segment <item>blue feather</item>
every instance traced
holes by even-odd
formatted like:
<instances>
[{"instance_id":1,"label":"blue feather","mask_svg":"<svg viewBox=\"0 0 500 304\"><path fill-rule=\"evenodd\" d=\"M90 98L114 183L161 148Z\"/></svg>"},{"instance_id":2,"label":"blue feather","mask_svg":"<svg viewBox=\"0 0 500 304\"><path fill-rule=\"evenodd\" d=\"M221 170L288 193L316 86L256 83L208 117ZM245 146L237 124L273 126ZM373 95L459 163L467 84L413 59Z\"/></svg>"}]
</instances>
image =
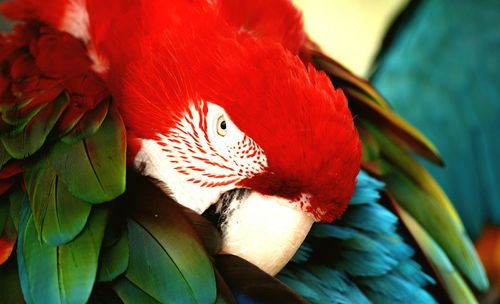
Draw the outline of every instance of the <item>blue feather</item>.
<instances>
[{"instance_id":1,"label":"blue feather","mask_svg":"<svg viewBox=\"0 0 500 304\"><path fill-rule=\"evenodd\" d=\"M336 238L345 240L348 239L352 239L356 235L357 231L351 228L334 225L324 224L317 224L312 227L310 232L310 236L313 236L319 238Z\"/></svg>"},{"instance_id":2,"label":"blue feather","mask_svg":"<svg viewBox=\"0 0 500 304\"><path fill-rule=\"evenodd\" d=\"M419 264L413 260L414 250L403 241L397 230L398 222L397 217L378 202L383 184L361 171L357 179L356 191L345 214L332 224L315 224L306 240L293 259L277 277L312 303L434 303L433 298L423 289L429 284L434 284L433 279L424 273Z\"/></svg>"},{"instance_id":3,"label":"blue feather","mask_svg":"<svg viewBox=\"0 0 500 304\"><path fill-rule=\"evenodd\" d=\"M375 179L369 177L368 173L361 171L357 177L357 187L355 192L350 201L350 205L363 204L371 202L376 202L380 197L379 191L384 187L383 183Z\"/></svg>"},{"instance_id":4,"label":"blue feather","mask_svg":"<svg viewBox=\"0 0 500 304\"><path fill-rule=\"evenodd\" d=\"M301 246L292 259L292 262L297 263L303 263L309 260L310 257L313 252L313 249L311 245L307 243L304 243L303 246Z\"/></svg>"},{"instance_id":5,"label":"blue feather","mask_svg":"<svg viewBox=\"0 0 500 304\"><path fill-rule=\"evenodd\" d=\"M350 212L347 213L340 218L340 223L347 222L353 227L362 230L369 232L382 233L390 233L394 228L397 222L397 217L383 206L376 204L369 204L365 206L354 206L350 207Z\"/></svg>"},{"instance_id":6,"label":"blue feather","mask_svg":"<svg viewBox=\"0 0 500 304\"><path fill-rule=\"evenodd\" d=\"M500 17L500 2L496 0L424 0L407 23L401 26L389 48L382 55L376 72L372 80L374 84L394 107L397 112L423 132L437 146L447 164L445 169L427 165L428 169L447 193L459 212L470 235L474 238L478 236L487 222L500 225L500 149L500 125L498 117L500 110L500 33L497 28Z\"/></svg>"}]
</instances>

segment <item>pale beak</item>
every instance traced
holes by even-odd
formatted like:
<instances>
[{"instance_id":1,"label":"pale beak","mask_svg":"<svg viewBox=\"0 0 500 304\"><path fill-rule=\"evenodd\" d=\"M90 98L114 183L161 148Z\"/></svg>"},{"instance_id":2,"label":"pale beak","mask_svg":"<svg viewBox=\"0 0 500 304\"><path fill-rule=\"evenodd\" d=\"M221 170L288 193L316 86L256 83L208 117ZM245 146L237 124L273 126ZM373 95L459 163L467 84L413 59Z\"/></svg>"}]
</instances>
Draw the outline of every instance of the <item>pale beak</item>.
<instances>
[{"instance_id":1,"label":"pale beak","mask_svg":"<svg viewBox=\"0 0 500 304\"><path fill-rule=\"evenodd\" d=\"M263 195L253 191L243 190L236 190L221 199L218 208L221 213L221 228L223 235L223 252L236 255L254 264L264 271L272 275L276 274L286 265L296 252L306 237L314 221L311 216L287 200L279 197Z\"/></svg>"}]
</instances>

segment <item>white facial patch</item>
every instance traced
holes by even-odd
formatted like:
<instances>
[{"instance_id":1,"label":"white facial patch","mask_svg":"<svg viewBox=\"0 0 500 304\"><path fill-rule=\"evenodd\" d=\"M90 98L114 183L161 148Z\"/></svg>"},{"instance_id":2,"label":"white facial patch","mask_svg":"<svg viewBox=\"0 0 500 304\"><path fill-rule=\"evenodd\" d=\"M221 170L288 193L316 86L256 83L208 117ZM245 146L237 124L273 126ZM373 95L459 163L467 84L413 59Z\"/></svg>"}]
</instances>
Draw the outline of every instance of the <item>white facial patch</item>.
<instances>
[{"instance_id":1,"label":"white facial patch","mask_svg":"<svg viewBox=\"0 0 500 304\"><path fill-rule=\"evenodd\" d=\"M199 213L204 212L211 204L215 203L222 193L234 188L242 180L264 172L267 166L267 160L262 149L249 137L244 134L230 119L222 108L212 103L206 102L191 106L186 114L168 134L160 135L160 140L142 140L142 147L137 156L135 162L136 167L143 168L143 174L153 177L161 182L177 202Z\"/></svg>"}]
</instances>

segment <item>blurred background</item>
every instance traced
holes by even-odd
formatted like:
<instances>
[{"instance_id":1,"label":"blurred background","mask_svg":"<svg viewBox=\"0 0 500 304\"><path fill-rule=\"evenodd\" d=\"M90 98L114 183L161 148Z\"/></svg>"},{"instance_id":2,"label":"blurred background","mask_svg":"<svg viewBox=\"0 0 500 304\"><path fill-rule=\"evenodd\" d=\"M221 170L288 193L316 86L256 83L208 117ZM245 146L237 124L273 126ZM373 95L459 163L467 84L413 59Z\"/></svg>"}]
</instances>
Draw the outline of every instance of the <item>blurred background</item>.
<instances>
[{"instance_id":1,"label":"blurred background","mask_svg":"<svg viewBox=\"0 0 500 304\"><path fill-rule=\"evenodd\" d=\"M374 60L383 39L392 22L409 2L408 0L293 0L294 4L302 10L307 32L314 41L319 42L323 50L359 76L368 76Z\"/></svg>"}]
</instances>

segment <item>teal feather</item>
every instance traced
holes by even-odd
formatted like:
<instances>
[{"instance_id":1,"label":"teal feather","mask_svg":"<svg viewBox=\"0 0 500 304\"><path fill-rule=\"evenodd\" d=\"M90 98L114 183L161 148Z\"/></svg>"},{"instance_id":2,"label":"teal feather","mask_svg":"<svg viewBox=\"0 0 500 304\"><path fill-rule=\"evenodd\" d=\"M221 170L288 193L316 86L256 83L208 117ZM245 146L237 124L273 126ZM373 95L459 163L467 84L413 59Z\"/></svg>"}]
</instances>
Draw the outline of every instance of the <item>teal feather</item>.
<instances>
[{"instance_id":1,"label":"teal feather","mask_svg":"<svg viewBox=\"0 0 500 304\"><path fill-rule=\"evenodd\" d=\"M314 249L313 248L309 243L304 243L292 258L292 262L299 263L303 263L309 260Z\"/></svg>"},{"instance_id":2,"label":"teal feather","mask_svg":"<svg viewBox=\"0 0 500 304\"><path fill-rule=\"evenodd\" d=\"M327 268L329 272L323 271L326 266L318 266L312 269L308 269L297 265L292 265L281 272L279 276L280 280L291 287L305 298L312 303L371 303L368 299L358 287L355 283L348 279L344 273Z\"/></svg>"},{"instance_id":3,"label":"teal feather","mask_svg":"<svg viewBox=\"0 0 500 304\"><path fill-rule=\"evenodd\" d=\"M315 224L306 240L290 263L277 277L312 303L434 303L432 296L425 290L426 286L436 283L431 277L424 273L421 267L413 258L415 252L403 239L399 234L397 217L379 202L382 183L364 173L360 172L357 181L356 191L345 214L332 224Z\"/></svg>"},{"instance_id":4,"label":"teal feather","mask_svg":"<svg viewBox=\"0 0 500 304\"><path fill-rule=\"evenodd\" d=\"M368 202L372 202L377 201L380 197L379 190L383 189L384 185L383 183L375 179L369 177L367 173L361 170L357 179L357 186L355 192L350 200L350 205L362 204L366 204Z\"/></svg>"},{"instance_id":5,"label":"teal feather","mask_svg":"<svg viewBox=\"0 0 500 304\"><path fill-rule=\"evenodd\" d=\"M407 119L427 136L439 149L446 164L445 170L427 164L427 168L442 186L459 212L470 235L474 238L478 236L487 222L500 225L500 174L500 159L500 135L498 117L500 110L500 56L500 33L497 28L500 17L500 2L495 0L461 1L445 0L426 0L420 2L408 19L400 25L387 49L381 53L377 69L372 78L373 83L394 107L395 111Z\"/></svg>"},{"instance_id":6,"label":"teal feather","mask_svg":"<svg viewBox=\"0 0 500 304\"><path fill-rule=\"evenodd\" d=\"M340 224L345 222L350 224L350 226L359 229L363 230L367 232L379 233L386 232L390 232L391 230L397 222L397 217L391 212L380 205L369 204L364 206L353 206L350 208L350 212L346 213L340 220ZM372 214L376 214L378 216L373 218Z\"/></svg>"},{"instance_id":7,"label":"teal feather","mask_svg":"<svg viewBox=\"0 0 500 304\"><path fill-rule=\"evenodd\" d=\"M313 237L322 238L335 238L343 240L352 239L356 235L357 231L351 228L341 226L325 224L318 224L313 226L311 230L309 235ZM302 250L302 247L299 249Z\"/></svg>"}]
</instances>

